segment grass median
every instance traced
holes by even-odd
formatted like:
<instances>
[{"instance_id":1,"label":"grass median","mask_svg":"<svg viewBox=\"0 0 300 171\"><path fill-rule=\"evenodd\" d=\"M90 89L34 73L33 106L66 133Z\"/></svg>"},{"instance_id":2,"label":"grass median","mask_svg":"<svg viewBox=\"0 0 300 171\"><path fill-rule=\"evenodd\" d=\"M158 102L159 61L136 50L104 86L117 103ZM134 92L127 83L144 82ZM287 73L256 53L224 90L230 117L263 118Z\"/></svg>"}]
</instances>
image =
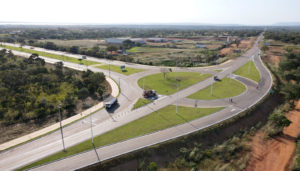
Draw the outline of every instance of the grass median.
<instances>
[{"instance_id":1,"label":"grass median","mask_svg":"<svg viewBox=\"0 0 300 171\"><path fill-rule=\"evenodd\" d=\"M179 86L179 90L181 90L201 81L202 81L211 76L210 74L203 74L195 72L170 72L165 75L162 73L155 74L144 77L138 80L138 84L142 89L144 83L144 87L146 90L149 89L154 90L159 94L169 95L174 93L177 92L177 84L176 77L179 81L180 79Z\"/></svg>"},{"instance_id":2,"label":"grass median","mask_svg":"<svg viewBox=\"0 0 300 171\"><path fill-rule=\"evenodd\" d=\"M94 138L95 147L99 147L114 143L146 134L157 131L180 124L214 113L223 109L225 107L211 108L204 108L178 107L178 114L175 113L176 108L174 105L170 105L163 108L144 117L139 119L120 127L101 135ZM93 148L90 139L79 144L69 148L64 153L63 151L49 156L43 159L38 161L17 170L23 170L27 169L43 164L76 154Z\"/></svg>"},{"instance_id":3,"label":"grass median","mask_svg":"<svg viewBox=\"0 0 300 171\"><path fill-rule=\"evenodd\" d=\"M246 87L241 83L240 82L233 79L227 78L225 78L220 81L213 84L213 93L211 96L211 86L209 86L189 96L188 97L188 98L204 100L209 100L222 99L239 95L240 94L246 90Z\"/></svg>"},{"instance_id":4,"label":"grass median","mask_svg":"<svg viewBox=\"0 0 300 171\"><path fill-rule=\"evenodd\" d=\"M256 82L259 82L260 80L260 74L255 65L253 61L249 61L237 70L234 73L234 74L239 75L243 77L249 78L250 79Z\"/></svg>"},{"instance_id":5,"label":"grass median","mask_svg":"<svg viewBox=\"0 0 300 171\"><path fill-rule=\"evenodd\" d=\"M152 100L147 99L143 98L139 98L137 102L134 104L133 109L136 109L148 104L152 102Z\"/></svg>"},{"instance_id":6,"label":"grass median","mask_svg":"<svg viewBox=\"0 0 300 171\"><path fill-rule=\"evenodd\" d=\"M43 52L35 50L23 48L19 47L3 45L0 45L0 47L2 47L8 49L22 52L34 54L33 53L39 54L37 55L42 56L55 59L60 60L67 62L76 63L78 64L89 65L87 66L91 65L100 64L102 63L92 61L84 60L80 61L76 58L61 55L45 52Z\"/></svg>"},{"instance_id":7,"label":"grass median","mask_svg":"<svg viewBox=\"0 0 300 171\"><path fill-rule=\"evenodd\" d=\"M139 69L127 67L122 71L120 67L121 66L115 65L100 65L98 66L94 66L97 68L108 70L110 69L111 71L126 75L130 75L136 73L144 71L143 69Z\"/></svg>"}]
</instances>

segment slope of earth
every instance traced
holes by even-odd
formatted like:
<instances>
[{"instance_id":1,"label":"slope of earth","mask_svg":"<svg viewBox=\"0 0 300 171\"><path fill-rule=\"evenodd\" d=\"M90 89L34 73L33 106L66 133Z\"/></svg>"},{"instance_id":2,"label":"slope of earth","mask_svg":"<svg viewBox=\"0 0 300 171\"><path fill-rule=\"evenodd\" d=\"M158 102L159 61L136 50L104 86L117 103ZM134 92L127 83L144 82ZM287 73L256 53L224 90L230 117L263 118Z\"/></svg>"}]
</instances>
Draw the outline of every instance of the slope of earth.
<instances>
[{"instance_id":1,"label":"slope of earth","mask_svg":"<svg viewBox=\"0 0 300 171\"><path fill-rule=\"evenodd\" d=\"M298 101L295 110L291 111L286 115L291 122L290 126L285 128L283 132L283 135L273 139L267 140L264 139L265 133L259 132L254 136L252 141L250 145L252 146L252 151L251 158L245 171L268 170L281 171L286 170L290 170L290 165L294 155L295 147L295 140L297 136L300 132L300 101Z\"/></svg>"}]
</instances>

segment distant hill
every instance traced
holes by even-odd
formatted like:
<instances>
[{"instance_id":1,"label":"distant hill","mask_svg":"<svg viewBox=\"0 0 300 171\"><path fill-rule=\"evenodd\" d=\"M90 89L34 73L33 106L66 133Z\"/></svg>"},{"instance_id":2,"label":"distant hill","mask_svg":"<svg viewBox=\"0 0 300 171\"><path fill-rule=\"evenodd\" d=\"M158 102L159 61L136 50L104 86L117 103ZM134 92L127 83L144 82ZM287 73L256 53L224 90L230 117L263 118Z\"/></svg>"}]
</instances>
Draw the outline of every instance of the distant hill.
<instances>
[{"instance_id":1,"label":"distant hill","mask_svg":"<svg viewBox=\"0 0 300 171\"><path fill-rule=\"evenodd\" d=\"M281 22L279 23L272 24L275 26L300 26L300 22Z\"/></svg>"}]
</instances>

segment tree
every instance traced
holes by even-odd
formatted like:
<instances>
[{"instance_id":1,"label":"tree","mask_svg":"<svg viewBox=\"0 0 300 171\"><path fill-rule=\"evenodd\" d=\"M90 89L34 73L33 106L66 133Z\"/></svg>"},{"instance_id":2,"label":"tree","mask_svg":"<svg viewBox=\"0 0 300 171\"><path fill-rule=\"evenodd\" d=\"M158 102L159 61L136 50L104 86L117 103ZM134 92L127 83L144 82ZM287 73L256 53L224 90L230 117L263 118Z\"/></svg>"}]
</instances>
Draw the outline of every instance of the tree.
<instances>
[{"instance_id":1,"label":"tree","mask_svg":"<svg viewBox=\"0 0 300 171\"><path fill-rule=\"evenodd\" d=\"M80 53L79 52L79 47L77 46L73 46L70 48L70 52L76 54Z\"/></svg>"},{"instance_id":2,"label":"tree","mask_svg":"<svg viewBox=\"0 0 300 171\"><path fill-rule=\"evenodd\" d=\"M118 49L117 46L113 45L108 45L106 49L108 51L112 52L117 50Z\"/></svg>"},{"instance_id":3,"label":"tree","mask_svg":"<svg viewBox=\"0 0 300 171\"><path fill-rule=\"evenodd\" d=\"M156 171L158 168L157 164L154 162L150 162L152 163L148 163L150 164L148 165L146 170L149 171Z\"/></svg>"},{"instance_id":4,"label":"tree","mask_svg":"<svg viewBox=\"0 0 300 171\"><path fill-rule=\"evenodd\" d=\"M78 91L78 98L81 99L85 99L89 94L89 92L87 88L84 87L82 88Z\"/></svg>"},{"instance_id":5,"label":"tree","mask_svg":"<svg viewBox=\"0 0 300 171\"><path fill-rule=\"evenodd\" d=\"M163 72L163 76L165 80L167 75L167 74L169 71L169 69L167 68L161 68L160 70L162 74Z\"/></svg>"},{"instance_id":6,"label":"tree","mask_svg":"<svg viewBox=\"0 0 300 171\"><path fill-rule=\"evenodd\" d=\"M269 120L271 120L277 127L281 128L289 126L291 122L292 121L288 120L284 114L277 112L274 113L269 116Z\"/></svg>"},{"instance_id":7,"label":"tree","mask_svg":"<svg viewBox=\"0 0 300 171\"><path fill-rule=\"evenodd\" d=\"M132 41L128 39L124 41L123 42L122 44L124 49L129 49L133 47L134 46L134 42L132 42Z\"/></svg>"}]
</instances>

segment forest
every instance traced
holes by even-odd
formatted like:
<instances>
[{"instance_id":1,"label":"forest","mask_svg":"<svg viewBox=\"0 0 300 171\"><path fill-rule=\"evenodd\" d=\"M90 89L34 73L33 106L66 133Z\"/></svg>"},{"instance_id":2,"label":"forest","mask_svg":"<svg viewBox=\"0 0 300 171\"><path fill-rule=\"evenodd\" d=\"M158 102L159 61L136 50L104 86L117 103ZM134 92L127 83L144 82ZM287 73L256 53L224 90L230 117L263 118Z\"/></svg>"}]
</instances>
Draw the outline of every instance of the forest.
<instances>
[{"instance_id":1,"label":"forest","mask_svg":"<svg viewBox=\"0 0 300 171\"><path fill-rule=\"evenodd\" d=\"M105 86L105 77L103 73L94 73L91 71L79 72L69 69L63 67L63 63L59 62L54 65L45 64L45 61L36 54L32 54L29 58L23 58L15 56L12 52L5 49L0 51L0 111L0 123L6 124L6 125L31 121L35 121L37 123L41 123L58 112L59 107L65 117L71 116L75 114L76 104L79 100L83 101L89 96L100 100L108 87Z\"/></svg>"},{"instance_id":2,"label":"forest","mask_svg":"<svg viewBox=\"0 0 300 171\"><path fill-rule=\"evenodd\" d=\"M297 31L278 30L274 30L270 31L267 31L264 35L266 39L271 39L284 42L287 43L300 44L300 34L299 30Z\"/></svg>"}]
</instances>

